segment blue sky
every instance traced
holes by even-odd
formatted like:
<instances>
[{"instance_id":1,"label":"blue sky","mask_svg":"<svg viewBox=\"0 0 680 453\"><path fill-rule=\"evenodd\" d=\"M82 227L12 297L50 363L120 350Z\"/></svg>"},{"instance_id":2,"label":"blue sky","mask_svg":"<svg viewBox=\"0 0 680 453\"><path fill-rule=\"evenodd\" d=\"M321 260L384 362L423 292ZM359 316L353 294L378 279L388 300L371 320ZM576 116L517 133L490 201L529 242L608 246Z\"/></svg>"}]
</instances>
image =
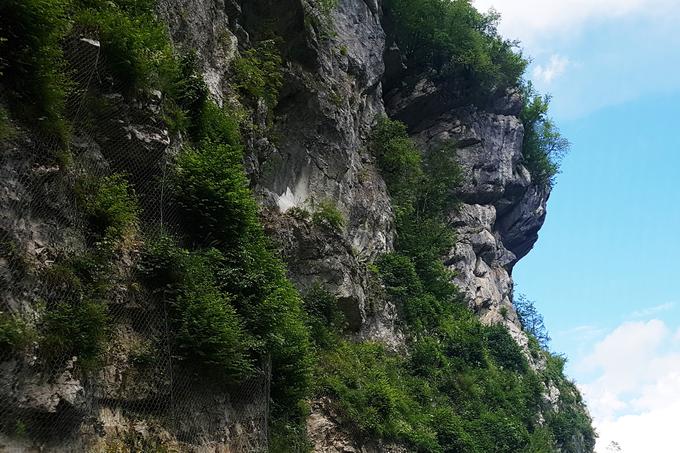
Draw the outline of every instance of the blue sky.
<instances>
[{"instance_id":1,"label":"blue sky","mask_svg":"<svg viewBox=\"0 0 680 453\"><path fill-rule=\"evenodd\" d=\"M528 72L539 90L553 94L552 115L573 146L549 203L547 220L535 249L517 265L514 275L518 291L535 300L553 337L552 347L570 357L569 371L584 391L600 435L597 453L611 451L611 441L617 442L624 453L673 453L679 451L677 426L680 415L680 286L680 40L680 2L664 0L476 0L481 10L492 6L504 16L499 30L508 37L522 40L525 51L535 59Z\"/></svg>"}]
</instances>

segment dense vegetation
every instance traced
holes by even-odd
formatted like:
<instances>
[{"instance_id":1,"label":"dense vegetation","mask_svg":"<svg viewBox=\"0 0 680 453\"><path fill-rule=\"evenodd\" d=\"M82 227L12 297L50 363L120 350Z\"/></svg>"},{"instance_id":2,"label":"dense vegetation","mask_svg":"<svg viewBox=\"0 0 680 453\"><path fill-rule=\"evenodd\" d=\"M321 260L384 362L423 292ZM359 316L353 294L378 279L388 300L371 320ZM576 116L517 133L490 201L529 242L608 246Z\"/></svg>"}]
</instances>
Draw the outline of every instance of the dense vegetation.
<instances>
[{"instance_id":1,"label":"dense vegetation","mask_svg":"<svg viewBox=\"0 0 680 453\"><path fill-rule=\"evenodd\" d=\"M69 57L63 49L66 41L84 31L100 40L102 52L101 58L117 89L131 95L150 88L159 89L165 94L164 107L171 115L183 113L176 108L181 92L186 94L187 75L181 61L174 54L164 26L156 20L153 10L155 0L122 0L105 2L90 0L7 0L0 3L0 83L6 91L5 95L14 115L25 120L39 119L37 130L51 139L56 139L64 144L69 140L68 101L77 86L78 72L69 67Z\"/></svg>"},{"instance_id":2,"label":"dense vegetation","mask_svg":"<svg viewBox=\"0 0 680 453\"><path fill-rule=\"evenodd\" d=\"M457 83L464 81L466 89L483 94L487 94L517 86L528 62L517 49L517 43L502 38L495 29L499 16L493 13L485 14L481 13L467 0L388 0L385 5L385 9L391 22L391 35L407 59L408 65L411 69L420 71L427 67L437 72L442 79L446 78Z\"/></svg>"},{"instance_id":3,"label":"dense vegetation","mask_svg":"<svg viewBox=\"0 0 680 453\"><path fill-rule=\"evenodd\" d=\"M445 146L422 157L401 124L381 118L374 132L371 146L385 175L396 210L398 238L396 253L385 255L376 264L377 277L383 284L387 295L400 310L403 327L408 335L408 356L390 353L381 344L345 342L340 339L336 320L321 335L317 325L315 337L322 339L316 391L333 396L338 408L363 437L391 440L403 443L418 451L503 452L515 451L538 452L553 451L559 445L566 451L573 451L575 439L582 434L586 445L592 445L593 435L588 417L584 415L574 387L563 376L563 360L544 351L534 342L535 359L545 357L549 364L545 372L537 373L530 368L521 350L503 326L484 326L471 313L452 284L449 272L441 263L440 256L452 245L453 235L446 223L446 212L452 208L452 194L459 180L451 146ZM562 412L553 413L541 399L545 383L552 382L564 391ZM537 418L540 412L548 414L547 423L541 424ZM337 341L327 341L335 330Z\"/></svg>"},{"instance_id":4,"label":"dense vegetation","mask_svg":"<svg viewBox=\"0 0 680 453\"><path fill-rule=\"evenodd\" d=\"M171 130L191 139L174 161L169 179L173 203L181 213L180 233L174 236L142 225L137 198L127 176L119 173L103 179L79 177L74 189L78 197L78 205L88 223L88 250L79 256L66 256L39 276L45 288L43 316L35 334L24 321L9 314L1 313L0 342L15 351L24 351L35 336L41 358L47 365L75 355L83 372L98 367L108 340L110 275L124 248L144 242L136 276L147 289L170 303L169 323L176 334L172 345L179 357L196 368L217 376L226 385L237 384L271 359L275 415L297 413L297 402L308 393L312 363L309 336L300 296L286 278L285 270L264 233L258 217L258 207L250 191L245 173L239 126L242 113L221 108L209 99L207 87L195 69L195 55L174 55L164 26L155 19L152 0L119 0L111 2L84 0L11 0L0 5L1 84L8 89L6 95L13 115L20 119L43 116L46 137L57 139L67 150L71 127L97 127L91 124L70 124L69 95L78 94L78 73L67 69L69 56L62 50L65 42L81 29L100 40L106 81L126 96L143 96L151 88L163 92L163 116ZM281 85L280 59L274 46L265 43L247 52L235 63L235 90L255 100L262 98L273 107ZM343 223L331 206L322 207L318 218L334 229ZM107 105L91 104L93 119Z\"/></svg>"},{"instance_id":5,"label":"dense vegetation","mask_svg":"<svg viewBox=\"0 0 680 453\"><path fill-rule=\"evenodd\" d=\"M560 162L570 146L569 141L561 135L554 123L548 115L550 97L537 94L530 82L523 87L524 105L520 116L525 128L525 132L523 144L523 152L524 164L530 172L534 181L538 184L552 186L559 169Z\"/></svg>"}]
</instances>

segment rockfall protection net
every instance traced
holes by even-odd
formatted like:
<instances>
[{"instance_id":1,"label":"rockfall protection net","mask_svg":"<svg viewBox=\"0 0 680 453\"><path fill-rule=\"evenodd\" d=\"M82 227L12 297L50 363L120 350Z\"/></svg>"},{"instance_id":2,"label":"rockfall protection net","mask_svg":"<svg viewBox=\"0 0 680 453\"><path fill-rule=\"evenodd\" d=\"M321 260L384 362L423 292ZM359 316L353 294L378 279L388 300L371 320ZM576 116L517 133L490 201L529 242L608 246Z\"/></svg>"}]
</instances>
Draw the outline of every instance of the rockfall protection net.
<instances>
[{"instance_id":1,"label":"rockfall protection net","mask_svg":"<svg viewBox=\"0 0 680 453\"><path fill-rule=\"evenodd\" d=\"M166 300L135 283L133 268L139 254L137 244L130 244L113 258L113 266L104 270L107 285L106 296L99 302L107 315L106 346L97 366L86 371L81 359L68 352L69 335L78 335L77 325L60 325L58 315L52 315L52 324L59 326L61 337L51 341L52 355L42 355L43 337L52 326L47 326L46 316L55 306L73 310L88 310L83 289L64 272L62 263L75 256L86 256L93 246L87 236L87 220L78 206L75 188L83 176L100 178L123 173L136 194L141 209L139 238L158 229L174 233L179 216L166 200L166 169L175 150L159 119L158 100L152 95L148 102L130 103L107 74L98 41L75 37L65 44L65 52L75 85L67 103L68 120L72 128L71 156L68 165L59 165L61 145L55 140L33 139L19 133L0 153L0 451L27 451L37 447L45 451L189 451L197 447L226 447L226 451L248 452L267 451L270 370L265 359L253 377L235 388L226 389L188 369L173 349L173 333L169 327ZM9 346L26 341L20 354Z\"/></svg>"}]
</instances>

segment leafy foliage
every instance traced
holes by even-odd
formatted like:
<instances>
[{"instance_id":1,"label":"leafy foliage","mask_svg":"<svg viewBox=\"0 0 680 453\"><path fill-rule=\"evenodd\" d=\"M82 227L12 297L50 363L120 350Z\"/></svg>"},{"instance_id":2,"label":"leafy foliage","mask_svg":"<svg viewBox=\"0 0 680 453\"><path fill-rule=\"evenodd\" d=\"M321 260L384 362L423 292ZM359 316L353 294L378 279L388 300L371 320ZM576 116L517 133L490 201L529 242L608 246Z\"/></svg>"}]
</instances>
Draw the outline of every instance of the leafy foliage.
<instances>
[{"instance_id":1,"label":"leafy foliage","mask_svg":"<svg viewBox=\"0 0 680 453\"><path fill-rule=\"evenodd\" d=\"M83 7L74 16L79 27L95 30L99 35L105 60L111 73L124 89L131 90L146 89L152 87L161 87L170 82L171 78L167 78L175 68L175 63L165 28L154 19L152 2L93 2L85 1Z\"/></svg>"},{"instance_id":2,"label":"leafy foliage","mask_svg":"<svg viewBox=\"0 0 680 453\"><path fill-rule=\"evenodd\" d=\"M101 301L87 300L77 301L63 301L50 308L42 319L44 332L40 344L40 350L42 355L48 363L55 360L62 360L77 355L80 367L86 370L94 368L98 363L106 342L108 321L106 307Z\"/></svg>"},{"instance_id":3,"label":"leafy foliage","mask_svg":"<svg viewBox=\"0 0 680 453\"><path fill-rule=\"evenodd\" d=\"M60 46L62 37L67 33L71 26L68 16L70 2L66 0L7 0L0 3L0 80L10 98L12 108L21 118L33 120L39 118L40 129L61 139L65 139L67 129L62 114L70 83L64 72L63 53Z\"/></svg>"},{"instance_id":4,"label":"leafy foliage","mask_svg":"<svg viewBox=\"0 0 680 453\"><path fill-rule=\"evenodd\" d=\"M345 318L343 313L338 304L337 298L325 289L317 282L312 287L303 297L305 313L306 312L312 340L318 347L325 348L331 347L338 342L345 323Z\"/></svg>"},{"instance_id":5,"label":"leafy foliage","mask_svg":"<svg viewBox=\"0 0 680 453\"><path fill-rule=\"evenodd\" d=\"M419 183L423 176L422 171L422 160L419 150L408 136L406 127L403 123L391 120L386 117L380 117L370 136L370 145L372 153L376 157L378 165L392 195L394 207L398 209L411 205L414 201L405 197L412 196L412 188Z\"/></svg>"},{"instance_id":6,"label":"leafy foliage","mask_svg":"<svg viewBox=\"0 0 680 453\"><path fill-rule=\"evenodd\" d=\"M220 256L212 260L212 272L215 289L202 296L211 311L222 305L233 305L235 319L229 308L216 322L232 332L238 324L249 339L238 347L250 349L250 355L261 359L269 355L272 362L272 392L276 417L297 412L297 402L304 398L310 385L312 360L310 339L301 297L286 277L285 268L271 247L258 218L258 207L250 191L243 166L243 158L239 137L230 119L225 117L226 112L208 101L203 106L203 123L198 129L198 143L185 149L178 155L172 178L173 196L183 214L185 238L198 251L207 247L214 247L209 256ZM213 333L208 330L208 338L200 341L212 342ZM196 343L191 336L186 336L192 344ZM167 268L163 274L173 275ZM235 341L233 351L239 345Z\"/></svg>"},{"instance_id":7,"label":"leafy foliage","mask_svg":"<svg viewBox=\"0 0 680 453\"><path fill-rule=\"evenodd\" d=\"M124 175L117 174L97 180L90 179L81 181L77 190L85 213L95 234L99 237L113 241L117 241L133 231L136 226L139 210L136 198Z\"/></svg>"},{"instance_id":8,"label":"leafy foliage","mask_svg":"<svg viewBox=\"0 0 680 453\"><path fill-rule=\"evenodd\" d=\"M515 308L521 325L524 331L535 338L543 349L547 349L551 339L544 323L543 317L537 310L533 301L529 300L523 295L519 295L513 302Z\"/></svg>"},{"instance_id":9,"label":"leafy foliage","mask_svg":"<svg viewBox=\"0 0 680 453\"><path fill-rule=\"evenodd\" d=\"M237 87L255 99L263 99L267 106L272 108L277 104L279 92L283 84L282 59L276 47L276 42L272 40L262 41L255 47L244 52L240 58L236 59L233 63Z\"/></svg>"},{"instance_id":10,"label":"leafy foliage","mask_svg":"<svg viewBox=\"0 0 680 453\"><path fill-rule=\"evenodd\" d=\"M575 384L564 377L564 367L567 361L564 356L546 353L547 366L543 374L560 390L559 404L560 410L549 414L546 421L561 451L572 452L581 451L585 448L588 452L594 448L597 435L592 426L592 422L585 409L585 405Z\"/></svg>"},{"instance_id":11,"label":"leafy foliage","mask_svg":"<svg viewBox=\"0 0 680 453\"><path fill-rule=\"evenodd\" d=\"M321 353L318 375L318 392L333 395L343 416L366 437L379 437L404 443L416 451L449 451L488 452L523 451L531 447L538 451L554 451L553 437L536 434L541 428L535 417L542 405L541 377L529 368L521 349L503 326L484 326L468 309L451 280L452 275L441 262L441 257L453 243L453 235L447 221L448 215L455 207L455 189L460 179L453 146L444 146L420 157L408 156L419 152L401 124L382 119L378 125L371 145L386 179L397 214L397 252L380 257L375 263L387 297L397 306L408 338L409 356L389 354L382 346L370 343L328 345ZM414 174L412 183L406 184L391 175ZM415 163L418 168L405 168Z\"/></svg>"},{"instance_id":12,"label":"leafy foliage","mask_svg":"<svg viewBox=\"0 0 680 453\"><path fill-rule=\"evenodd\" d=\"M0 350L7 352L9 354L19 354L27 349L36 338L36 334L34 330L29 324L19 317L4 312L0 312Z\"/></svg>"},{"instance_id":13,"label":"leafy foliage","mask_svg":"<svg viewBox=\"0 0 680 453\"><path fill-rule=\"evenodd\" d=\"M28 121L38 118L37 129L57 139L63 144L67 143L70 133L65 105L76 83L72 80L72 71L68 70L62 47L67 38L85 31L101 41L102 60L118 88L129 94L136 94L139 90L160 89L165 95L164 108L172 130L186 128L186 99L182 99L182 90L188 91L192 80L188 77L187 66L175 56L165 27L155 17L153 0L116 0L112 1L74 0L8 0L0 4L0 83L6 88L11 108L17 119Z\"/></svg>"},{"instance_id":14,"label":"leafy foliage","mask_svg":"<svg viewBox=\"0 0 680 453\"><path fill-rule=\"evenodd\" d=\"M161 236L148 243L140 264L140 272L147 284L165 292L171 300L170 321L172 329L176 334L175 341L182 356L200 366L207 372L237 381L253 372L252 358L249 356L255 343L244 330L243 323L231 303L228 296L220 291L216 281L216 273L223 258L218 250L212 249L194 253L178 248L170 237Z\"/></svg>"},{"instance_id":15,"label":"leafy foliage","mask_svg":"<svg viewBox=\"0 0 680 453\"><path fill-rule=\"evenodd\" d=\"M561 135L554 123L548 116L548 111L550 100L549 96L541 96L536 93L532 85L529 83L524 86L524 105L520 117L524 125L525 131L523 145L523 162L530 172L535 183L550 186L554 185L554 178L558 174L561 160L570 147L569 141Z\"/></svg>"},{"instance_id":16,"label":"leafy foliage","mask_svg":"<svg viewBox=\"0 0 680 453\"><path fill-rule=\"evenodd\" d=\"M43 271L39 279L46 290L44 312L40 323L37 327L39 349L39 356L44 363L55 364L76 356L80 370L89 371L101 366L101 357L107 343L109 320L106 299L110 286L110 272L111 264L106 250L96 250L90 253L65 259Z\"/></svg>"},{"instance_id":17,"label":"leafy foliage","mask_svg":"<svg viewBox=\"0 0 680 453\"><path fill-rule=\"evenodd\" d=\"M436 70L443 76L465 81L475 92L488 93L517 86L527 64L514 42L503 39L498 33L496 27L499 16L494 13L485 14L478 12L469 0L388 0L384 6L392 25L390 30L392 36L407 59L409 66L418 71L429 68Z\"/></svg>"},{"instance_id":18,"label":"leafy foliage","mask_svg":"<svg viewBox=\"0 0 680 453\"><path fill-rule=\"evenodd\" d=\"M377 156L381 173L386 175L386 181L396 215L397 233L396 247L401 253L410 257L419 276L432 293L444 299L455 291L450 283L451 275L439 258L455 243L453 233L448 224L450 213L455 209L456 201L455 191L461 181L461 172L455 160L455 144L446 143L428 152L421 158L420 151L409 137L404 124L388 119L380 119L372 136L371 151Z\"/></svg>"},{"instance_id":19,"label":"leafy foliage","mask_svg":"<svg viewBox=\"0 0 680 453\"><path fill-rule=\"evenodd\" d=\"M241 141L238 120L224 108L219 107L213 100L206 100L200 109L192 131L195 140L199 142L206 141L214 143L228 145L237 147Z\"/></svg>"},{"instance_id":20,"label":"leafy foliage","mask_svg":"<svg viewBox=\"0 0 680 453\"><path fill-rule=\"evenodd\" d=\"M229 145L209 142L200 148L187 148L178 157L173 176L174 192L176 200L184 213L185 226L192 237L197 238L204 244L214 243L220 246L232 245L242 239L248 226L256 220L257 208L248 187L248 181L242 169L242 152L240 148Z\"/></svg>"},{"instance_id":21,"label":"leafy foliage","mask_svg":"<svg viewBox=\"0 0 680 453\"><path fill-rule=\"evenodd\" d=\"M316 205L312 216L312 222L317 226L328 229L335 232L341 232L345 224L345 219L343 215L334 203L330 200L323 200Z\"/></svg>"}]
</instances>

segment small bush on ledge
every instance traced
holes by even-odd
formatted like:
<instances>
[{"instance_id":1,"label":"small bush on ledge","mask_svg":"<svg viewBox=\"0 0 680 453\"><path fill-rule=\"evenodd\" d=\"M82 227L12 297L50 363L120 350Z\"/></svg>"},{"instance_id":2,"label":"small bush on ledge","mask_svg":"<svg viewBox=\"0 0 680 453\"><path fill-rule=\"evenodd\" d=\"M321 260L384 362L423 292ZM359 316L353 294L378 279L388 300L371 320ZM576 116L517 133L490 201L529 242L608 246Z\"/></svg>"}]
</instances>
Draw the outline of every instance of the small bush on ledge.
<instances>
[{"instance_id":1,"label":"small bush on ledge","mask_svg":"<svg viewBox=\"0 0 680 453\"><path fill-rule=\"evenodd\" d=\"M337 233L341 233L346 223L345 219L343 215L336 205L336 204L329 200L324 200L317 204L312 215L312 222L317 226Z\"/></svg>"}]
</instances>

